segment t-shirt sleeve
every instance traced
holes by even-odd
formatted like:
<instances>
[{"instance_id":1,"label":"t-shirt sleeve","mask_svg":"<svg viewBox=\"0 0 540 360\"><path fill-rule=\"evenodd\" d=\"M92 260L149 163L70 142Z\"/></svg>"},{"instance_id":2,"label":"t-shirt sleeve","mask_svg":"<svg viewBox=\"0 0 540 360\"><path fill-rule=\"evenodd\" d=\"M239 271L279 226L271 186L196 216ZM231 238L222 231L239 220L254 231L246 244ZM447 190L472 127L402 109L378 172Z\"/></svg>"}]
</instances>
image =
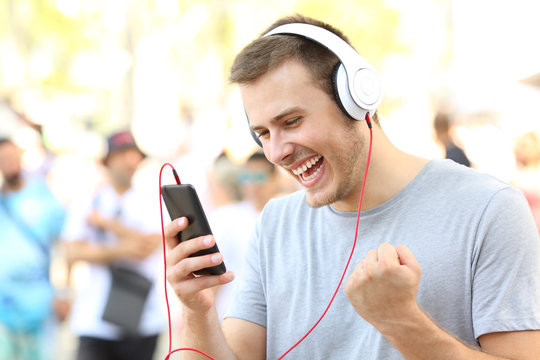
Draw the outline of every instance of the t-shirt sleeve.
<instances>
[{"instance_id":1,"label":"t-shirt sleeve","mask_svg":"<svg viewBox=\"0 0 540 360\"><path fill-rule=\"evenodd\" d=\"M537 229L526 201L519 191L510 187L505 187L494 195L484 210L484 214L478 228L478 242L473 254L472 272L473 282L472 306L474 333L476 338L484 334L495 332L529 330L540 329L540 242Z\"/></svg>"},{"instance_id":2,"label":"t-shirt sleeve","mask_svg":"<svg viewBox=\"0 0 540 360\"><path fill-rule=\"evenodd\" d=\"M77 241L88 241L88 226L86 222L86 219L91 210L91 206L90 201L80 201L74 203L70 206L68 210L66 219L60 236L62 240L70 242Z\"/></svg>"},{"instance_id":3,"label":"t-shirt sleeve","mask_svg":"<svg viewBox=\"0 0 540 360\"><path fill-rule=\"evenodd\" d=\"M225 315L225 318L229 317L243 319L257 324L266 327L267 322L266 297L264 289L264 274L261 267L263 260L261 253L261 226L264 216L264 210L263 213L259 218L248 245L244 262L242 276L237 280L236 290L233 302Z\"/></svg>"},{"instance_id":4,"label":"t-shirt sleeve","mask_svg":"<svg viewBox=\"0 0 540 360\"><path fill-rule=\"evenodd\" d=\"M124 205L124 206L130 209L123 209L127 212L130 212L129 219L134 219L133 221L124 224L137 230L144 234L161 234L162 229L161 228L162 220L160 214L160 203L153 192L148 189L141 186L138 186L133 188L132 196L128 199ZM169 219L165 205L162 207L164 224L168 224Z\"/></svg>"}]
</instances>

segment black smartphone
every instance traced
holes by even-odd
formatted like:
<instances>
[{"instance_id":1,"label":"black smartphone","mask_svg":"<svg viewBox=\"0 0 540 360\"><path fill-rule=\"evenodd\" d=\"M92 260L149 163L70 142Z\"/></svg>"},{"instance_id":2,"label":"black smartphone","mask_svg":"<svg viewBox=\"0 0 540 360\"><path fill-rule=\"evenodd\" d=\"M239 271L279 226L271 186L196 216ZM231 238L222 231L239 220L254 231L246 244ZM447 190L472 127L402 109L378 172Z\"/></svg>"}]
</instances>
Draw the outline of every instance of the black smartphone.
<instances>
[{"instance_id":1,"label":"black smartphone","mask_svg":"<svg viewBox=\"0 0 540 360\"><path fill-rule=\"evenodd\" d=\"M197 237L212 234L210 227L195 188L190 184L183 184L179 185L165 185L161 187L161 193L170 216L172 220L182 217L186 217L189 223L188 227L184 230L178 233L177 237L180 242L188 240ZM197 275L219 275L226 272L226 268L224 262L220 264L193 272ZM215 253L220 251L219 250L216 242L213 247L198 251L189 256L193 257Z\"/></svg>"}]
</instances>

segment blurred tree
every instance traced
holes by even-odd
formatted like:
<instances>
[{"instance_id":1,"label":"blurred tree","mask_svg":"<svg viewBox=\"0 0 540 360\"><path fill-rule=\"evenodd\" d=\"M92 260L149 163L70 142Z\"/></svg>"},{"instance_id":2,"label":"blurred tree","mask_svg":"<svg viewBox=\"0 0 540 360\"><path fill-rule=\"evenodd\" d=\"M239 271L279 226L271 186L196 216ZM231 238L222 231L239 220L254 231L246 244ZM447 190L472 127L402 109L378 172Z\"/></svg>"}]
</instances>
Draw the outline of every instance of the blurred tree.
<instances>
[{"instance_id":1,"label":"blurred tree","mask_svg":"<svg viewBox=\"0 0 540 360\"><path fill-rule=\"evenodd\" d=\"M97 41L88 35L88 27L91 19L67 17L58 11L55 1L49 0L4 0L2 5L5 21L0 29L2 37L10 37L15 41L18 54L24 63L25 79L29 81L36 80L41 80L43 85L70 90L80 90L70 80L68 76L69 65L77 53L88 49L97 46ZM32 57L52 58L52 66L42 79L33 79L34 74L29 69ZM43 74L38 71L39 76Z\"/></svg>"},{"instance_id":2,"label":"blurred tree","mask_svg":"<svg viewBox=\"0 0 540 360\"><path fill-rule=\"evenodd\" d=\"M105 131L129 125L140 107L178 108L185 102L198 107L212 104L225 107L230 91L227 87L228 72L237 51L278 17L296 12L319 18L344 30L360 53L378 69L386 54L408 51L399 41L400 12L389 5L387 0L354 1L346 0L275 0L271 2L264 0L135 0L116 1L96 0L0 0L0 51L6 41L16 44L16 62L21 69L20 81L6 89L1 80L13 67L0 60L0 90L9 91L25 88L39 89L44 98L51 98L59 94L85 94L93 98L92 113L73 114L74 121L87 121L91 117L95 128ZM159 99L136 95L138 88L147 86L163 91L174 91L178 104L172 106L165 104L171 97Z\"/></svg>"},{"instance_id":3,"label":"blurred tree","mask_svg":"<svg viewBox=\"0 0 540 360\"><path fill-rule=\"evenodd\" d=\"M407 52L407 48L399 42L397 31L400 24L400 14L398 10L391 8L386 0L367 0L359 1L341 0L327 1L297 0L296 11L309 16L321 19L343 30L359 53L378 69L384 57L390 53Z\"/></svg>"}]
</instances>

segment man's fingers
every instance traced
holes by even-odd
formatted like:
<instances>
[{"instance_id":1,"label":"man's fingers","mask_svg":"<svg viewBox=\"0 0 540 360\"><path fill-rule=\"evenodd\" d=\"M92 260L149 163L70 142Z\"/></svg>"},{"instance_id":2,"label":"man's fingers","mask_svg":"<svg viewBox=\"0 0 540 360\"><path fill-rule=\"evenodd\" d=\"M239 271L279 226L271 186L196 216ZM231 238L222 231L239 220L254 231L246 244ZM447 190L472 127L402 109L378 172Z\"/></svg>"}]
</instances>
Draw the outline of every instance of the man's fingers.
<instances>
[{"instance_id":1,"label":"man's fingers","mask_svg":"<svg viewBox=\"0 0 540 360\"><path fill-rule=\"evenodd\" d=\"M207 276L195 277L187 278L182 281L178 282L169 282L174 285L174 290L177 294L181 294L185 297L187 295L192 295L205 289L221 285L226 284L234 280L234 273L230 271L223 274L215 276Z\"/></svg>"},{"instance_id":2,"label":"man's fingers","mask_svg":"<svg viewBox=\"0 0 540 360\"><path fill-rule=\"evenodd\" d=\"M181 277L190 277L191 274L197 271L210 267L221 264L223 261L223 256L219 253L214 253L207 255L187 258L178 263L174 267Z\"/></svg>"},{"instance_id":3,"label":"man's fingers","mask_svg":"<svg viewBox=\"0 0 540 360\"><path fill-rule=\"evenodd\" d=\"M374 264L375 263L378 261L378 251L373 249L369 251L364 259L365 262Z\"/></svg>"},{"instance_id":4,"label":"man's fingers","mask_svg":"<svg viewBox=\"0 0 540 360\"><path fill-rule=\"evenodd\" d=\"M214 245L215 241L212 235L204 236L184 241L173 248L168 252L167 257L167 265L171 266L179 262L200 250L204 249L208 249Z\"/></svg>"},{"instance_id":5,"label":"man's fingers","mask_svg":"<svg viewBox=\"0 0 540 360\"><path fill-rule=\"evenodd\" d=\"M422 273L421 272L421 268L418 262L408 247L404 245L400 245L396 247L396 251L399 256L400 261L401 265L404 265L410 268L418 274Z\"/></svg>"},{"instance_id":6,"label":"man's fingers","mask_svg":"<svg viewBox=\"0 0 540 360\"><path fill-rule=\"evenodd\" d=\"M187 218L182 217L172 221L164 227L164 233L166 241L167 246L171 249L175 247L178 243L178 239L176 237L178 233L186 229L188 225Z\"/></svg>"},{"instance_id":7,"label":"man's fingers","mask_svg":"<svg viewBox=\"0 0 540 360\"><path fill-rule=\"evenodd\" d=\"M382 266L400 264L399 257L399 255L395 247L388 243L382 243L377 250L379 262Z\"/></svg>"}]
</instances>

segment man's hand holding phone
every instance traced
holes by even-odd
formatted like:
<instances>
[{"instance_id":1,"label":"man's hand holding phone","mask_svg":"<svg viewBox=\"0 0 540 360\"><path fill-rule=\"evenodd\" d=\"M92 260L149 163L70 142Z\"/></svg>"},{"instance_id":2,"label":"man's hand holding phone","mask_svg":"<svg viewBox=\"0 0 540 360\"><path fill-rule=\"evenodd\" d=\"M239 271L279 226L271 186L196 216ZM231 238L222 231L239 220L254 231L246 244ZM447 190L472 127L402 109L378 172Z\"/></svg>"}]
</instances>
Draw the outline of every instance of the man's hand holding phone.
<instances>
[{"instance_id":1,"label":"man's hand holding phone","mask_svg":"<svg viewBox=\"0 0 540 360\"><path fill-rule=\"evenodd\" d=\"M214 304L214 296L213 292L210 288L231 282L234 278L234 274L229 271L219 275L207 275L197 276L194 273L206 268L221 264L224 260L219 252L198 256L189 256L199 251L211 248L215 245L215 238L211 235L205 235L180 242L177 237L178 233L188 228L188 220L184 216L174 220L165 227L165 237L167 248L167 279L178 297L187 308L193 311L200 311L205 312L210 310Z\"/></svg>"}]
</instances>

